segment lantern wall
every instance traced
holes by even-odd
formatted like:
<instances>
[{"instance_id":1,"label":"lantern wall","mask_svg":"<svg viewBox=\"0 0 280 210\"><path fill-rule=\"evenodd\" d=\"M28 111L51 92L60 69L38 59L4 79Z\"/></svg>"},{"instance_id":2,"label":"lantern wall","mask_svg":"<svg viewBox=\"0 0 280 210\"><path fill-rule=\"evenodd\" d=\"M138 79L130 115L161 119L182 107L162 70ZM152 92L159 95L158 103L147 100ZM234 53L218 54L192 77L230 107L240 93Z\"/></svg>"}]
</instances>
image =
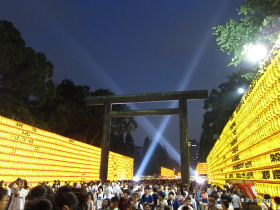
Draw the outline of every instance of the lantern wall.
<instances>
[{"instance_id":1,"label":"lantern wall","mask_svg":"<svg viewBox=\"0 0 280 210\"><path fill-rule=\"evenodd\" d=\"M6 118L0 116L0 179L9 182L13 181L19 177L30 182L36 183L46 181L52 182L55 180L75 182L84 181L99 180L99 176L101 153L101 149L96 147L43 130ZM133 171L134 159L110 151L109 156L108 180L131 180L133 177Z\"/></svg>"},{"instance_id":2,"label":"lantern wall","mask_svg":"<svg viewBox=\"0 0 280 210\"><path fill-rule=\"evenodd\" d=\"M275 196L280 194L280 115L280 55L279 46L275 46L271 52L265 63L259 71L245 93L229 121L224 128L219 138L210 152L207 158L208 174L208 180L214 184L223 185L227 182L233 180L255 184L255 188L258 193L266 193Z\"/></svg>"},{"instance_id":3,"label":"lantern wall","mask_svg":"<svg viewBox=\"0 0 280 210\"><path fill-rule=\"evenodd\" d=\"M198 175L206 175L207 173L207 163L206 162L204 163L198 163L196 169Z\"/></svg>"},{"instance_id":4,"label":"lantern wall","mask_svg":"<svg viewBox=\"0 0 280 210\"><path fill-rule=\"evenodd\" d=\"M169 169L164 167L161 167L161 176L164 177L169 178L173 178L175 174L174 170Z\"/></svg>"}]
</instances>

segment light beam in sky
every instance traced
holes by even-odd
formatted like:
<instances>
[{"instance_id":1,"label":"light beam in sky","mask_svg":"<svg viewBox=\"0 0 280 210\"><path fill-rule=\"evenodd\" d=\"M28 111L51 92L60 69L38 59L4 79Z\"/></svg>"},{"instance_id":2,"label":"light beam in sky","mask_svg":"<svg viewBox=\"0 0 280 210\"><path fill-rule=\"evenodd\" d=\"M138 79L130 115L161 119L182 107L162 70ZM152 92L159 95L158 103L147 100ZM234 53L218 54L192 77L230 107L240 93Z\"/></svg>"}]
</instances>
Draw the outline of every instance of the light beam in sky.
<instances>
[{"instance_id":1,"label":"light beam in sky","mask_svg":"<svg viewBox=\"0 0 280 210\"><path fill-rule=\"evenodd\" d=\"M152 124L146 117L136 118L137 122L152 136L154 136L154 140L150 146L142 163L137 173L137 176L140 177L149 162L158 142L164 145L169 155L173 157L177 162L180 162L180 156L178 152L174 149L164 137L163 134L170 120L171 116L169 115L164 117L158 129L155 128ZM82 46L69 36L70 33L65 33L66 37L68 37L70 42L74 45L75 50L79 55L80 58L82 58L81 63L88 72L93 78L97 77L97 81L102 81L101 85L108 84L116 94L125 94L120 88L102 69L86 51ZM195 70L200 62L205 51L205 50L210 38L211 33L210 29L201 43L194 54L192 61L188 67L186 67L186 71L182 81L177 89L181 91L186 89L193 74ZM223 10L227 3L227 1L223 1L219 10L209 27L210 28L216 23L223 11ZM176 108L176 102L173 102L169 108ZM135 109L137 109L136 105L130 105ZM93 71L89 69L95 69Z\"/></svg>"},{"instance_id":2,"label":"light beam in sky","mask_svg":"<svg viewBox=\"0 0 280 210\"><path fill-rule=\"evenodd\" d=\"M85 66L84 69L86 69L91 76L96 78L97 76L98 81L102 81L103 84L110 84L114 93L119 94L124 94L124 93L116 83L102 70L101 66L96 63L89 55L75 40L71 40L71 43L76 50L82 58L82 59L81 63ZM161 123L161 127L157 130L150 121L145 117L138 117L140 118L136 118L137 122L152 136L155 136L156 141L152 141L157 143L158 142L162 143L165 147L169 155L175 159L179 164L180 162L180 156L179 154L173 147L162 135L167 123L170 118L167 118L167 120L165 120L165 123ZM153 151L154 151L156 144L154 146L153 143L150 151L151 151L149 156L147 156L147 159L150 159ZM138 109L136 105L134 104L129 105L134 109ZM93 69L96 71L91 71L88 69Z\"/></svg>"},{"instance_id":3,"label":"light beam in sky","mask_svg":"<svg viewBox=\"0 0 280 210\"><path fill-rule=\"evenodd\" d=\"M183 78L184 78L180 84L177 90L181 91L186 89L193 74L195 70L200 62L205 51L205 50L210 38L210 31L207 31L207 33L205 37L197 49L197 50L194 55L192 61L188 67ZM162 139L163 133L169 122L171 117L172 116L168 115L163 117L163 119L158 132L156 135L157 137L151 145L146 154L137 172L137 176L141 176L148 163L149 162L154 151L156 147L157 141L160 139ZM221 3L221 7L218 14L217 15L213 20L211 25L213 26L221 16L223 10L227 3L225 0L224 3ZM168 108L175 108L176 106L176 102L172 102L171 106ZM191 170L192 174L194 174L194 170ZM161 142L164 144L167 142L163 141Z\"/></svg>"}]
</instances>

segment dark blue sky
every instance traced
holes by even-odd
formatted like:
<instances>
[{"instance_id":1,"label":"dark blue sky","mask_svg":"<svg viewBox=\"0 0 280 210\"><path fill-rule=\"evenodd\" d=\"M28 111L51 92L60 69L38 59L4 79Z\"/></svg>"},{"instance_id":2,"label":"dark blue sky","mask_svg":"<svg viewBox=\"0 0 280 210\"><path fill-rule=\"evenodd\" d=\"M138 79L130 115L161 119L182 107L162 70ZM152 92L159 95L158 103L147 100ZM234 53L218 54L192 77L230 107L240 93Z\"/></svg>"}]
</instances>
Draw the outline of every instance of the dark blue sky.
<instances>
[{"instance_id":1,"label":"dark blue sky","mask_svg":"<svg viewBox=\"0 0 280 210\"><path fill-rule=\"evenodd\" d=\"M155 1L151 0L109 1L81 1L67 0L53 1L33 0L19 1L5 0L0 2L0 19L13 22L15 27L20 31L27 45L38 51L44 52L49 60L54 64L54 80L58 83L65 78L71 79L77 84L90 86L93 90L99 88L108 88L117 94L146 93L168 91L208 89L209 93L221 83L226 81L226 76L239 68L227 67L231 57L217 50L217 46L213 34L212 26L219 24L224 24L228 19L237 17L236 10L244 1L230 0L161 0ZM189 139L200 139L202 121L204 112L202 100L188 102L189 122ZM179 152L179 128L177 116L172 116L162 134ZM153 139L153 134L147 132L140 124L139 129L133 134L137 145L142 145L146 135ZM139 105L138 108L170 107L170 103L158 103L150 105ZM164 117L147 117L155 127L159 128ZM141 123L142 116L136 119Z\"/></svg>"}]
</instances>

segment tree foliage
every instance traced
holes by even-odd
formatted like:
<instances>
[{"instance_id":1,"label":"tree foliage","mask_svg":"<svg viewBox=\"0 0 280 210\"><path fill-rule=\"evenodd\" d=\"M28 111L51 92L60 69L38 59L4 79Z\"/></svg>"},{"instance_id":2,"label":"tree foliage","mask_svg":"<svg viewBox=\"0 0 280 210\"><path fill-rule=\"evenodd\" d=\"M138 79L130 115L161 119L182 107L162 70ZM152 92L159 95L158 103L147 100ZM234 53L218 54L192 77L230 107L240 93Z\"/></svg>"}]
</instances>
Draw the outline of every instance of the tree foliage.
<instances>
[{"instance_id":1,"label":"tree foliage","mask_svg":"<svg viewBox=\"0 0 280 210\"><path fill-rule=\"evenodd\" d=\"M218 137L222 132L224 127L228 121L242 97L243 95L238 92L238 88L242 87L242 88L246 89L249 85L251 81L251 78L245 78L243 75L248 73L248 70L242 69L232 74L227 77L228 81L219 85L219 90L215 89L212 90L208 99L204 101L204 109L206 110L202 126L203 131L202 132L200 142L200 147L199 162L205 162L208 155L215 143Z\"/></svg>"},{"instance_id":2,"label":"tree foliage","mask_svg":"<svg viewBox=\"0 0 280 210\"><path fill-rule=\"evenodd\" d=\"M279 25L280 27L280 4L279 0L247 0L246 3L237 9L238 13L241 17L239 20L230 19L225 25L219 25L212 28L215 30L214 35L218 36L216 40L220 50L229 54L234 54L232 61L229 65L237 65L246 58L243 54L244 50L244 46L251 44L265 44L269 50L279 36L280 32Z\"/></svg>"},{"instance_id":3,"label":"tree foliage","mask_svg":"<svg viewBox=\"0 0 280 210\"><path fill-rule=\"evenodd\" d=\"M100 146L101 142L103 115L104 110L103 106L87 106L85 101L88 96L100 96L113 95L114 93L108 89L99 89L91 92L89 85L75 85L73 81L65 78L60 84L54 84L52 80L53 72L53 67L52 62L48 61L44 53L36 52L30 47L25 47L25 42L21 36L20 32L14 27L12 23L5 21L0 21L0 115L10 118L68 137L96 146ZM111 150L122 154L132 156L134 142L130 133L137 129L137 124L131 116L130 118L113 118L111 132ZM129 110L129 107L125 105L113 105L112 110ZM126 142L124 142L124 136L126 136Z\"/></svg>"},{"instance_id":4,"label":"tree foliage","mask_svg":"<svg viewBox=\"0 0 280 210\"><path fill-rule=\"evenodd\" d=\"M36 52L31 48L25 46L25 42L22 38L20 32L14 27L12 23L5 21L0 21L0 92L1 96L0 105L0 114L18 120L23 120L27 123L36 124L34 123L39 123L35 116L32 113L30 109L37 106L46 101L47 96L53 95L54 85L51 79L53 72L53 66L51 62L47 60L46 56L42 53Z\"/></svg>"}]
</instances>

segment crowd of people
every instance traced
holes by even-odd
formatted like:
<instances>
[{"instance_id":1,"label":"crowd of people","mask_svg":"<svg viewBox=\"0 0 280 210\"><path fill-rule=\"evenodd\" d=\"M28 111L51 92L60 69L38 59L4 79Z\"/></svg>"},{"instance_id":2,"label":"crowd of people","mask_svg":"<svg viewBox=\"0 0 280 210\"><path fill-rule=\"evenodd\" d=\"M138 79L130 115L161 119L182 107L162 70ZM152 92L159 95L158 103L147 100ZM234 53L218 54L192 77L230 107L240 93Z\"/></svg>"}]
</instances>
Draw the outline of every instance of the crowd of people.
<instances>
[{"instance_id":1,"label":"crowd of people","mask_svg":"<svg viewBox=\"0 0 280 210\"><path fill-rule=\"evenodd\" d=\"M203 184L199 184L194 181L189 185L182 184L179 180L145 180L136 182L130 181L107 182L102 184L100 181L96 182L92 181L87 183L86 182L74 183L70 186L70 183L66 182L62 184L57 180L52 183L44 182L34 187L25 180L18 179L6 186L0 187L0 210L133 210L137 209L152 210L233 210L243 209L241 199L246 197L238 185L231 187L225 186L223 190L219 187L214 185ZM270 202L262 203L262 210L270 210L272 206ZM275 196L274 200L277 205L277 210L280 209L280 198ZM269 201L270 195L264 195L265 199ZM2 181L0 185L5 185Z\"/></svg>"}]
</instances>

